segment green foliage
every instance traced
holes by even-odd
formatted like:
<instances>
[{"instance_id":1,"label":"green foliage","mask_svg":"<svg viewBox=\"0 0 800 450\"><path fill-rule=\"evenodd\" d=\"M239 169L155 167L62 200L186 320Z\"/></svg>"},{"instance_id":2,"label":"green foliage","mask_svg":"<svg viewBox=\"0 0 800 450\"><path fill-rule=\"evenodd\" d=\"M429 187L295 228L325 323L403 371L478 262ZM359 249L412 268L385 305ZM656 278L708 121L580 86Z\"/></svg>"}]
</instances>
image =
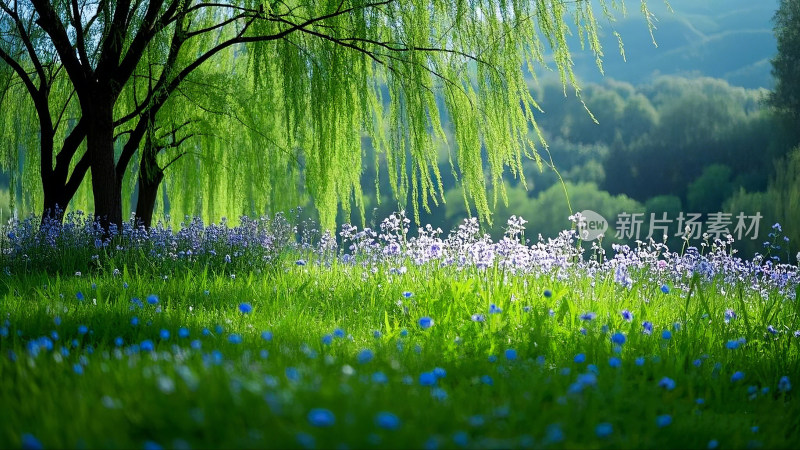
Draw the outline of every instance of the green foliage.
<instances>
[{"instance_id":1,"label":"green foliage","mask_svg":"<svg viewBox=\"0 0 800 450\"><path fill-rule=\"evenodd\" d=\"M729 166L722 164L713 164L704 168L702 173L696 180L689 184L687 194L687 206L692 212L709 213L718 211L723 201L733 193L734 187L732 181L732 171Z\"/></svg>"},{"instance_id":2,"label":"green foliage","mask_svg":"<svg viewBox=\"0 0 800 450\"><path fill-rule=\"evenodd\" d=\"M772 72L775 82L775 86L769 97L769 104L777 110L791 118L795 129L800 121L800 75L800 4L793 0L782 0L774 18L774 29L777 40L778 53L772 60Z\"/></svg>"}]
</instances>

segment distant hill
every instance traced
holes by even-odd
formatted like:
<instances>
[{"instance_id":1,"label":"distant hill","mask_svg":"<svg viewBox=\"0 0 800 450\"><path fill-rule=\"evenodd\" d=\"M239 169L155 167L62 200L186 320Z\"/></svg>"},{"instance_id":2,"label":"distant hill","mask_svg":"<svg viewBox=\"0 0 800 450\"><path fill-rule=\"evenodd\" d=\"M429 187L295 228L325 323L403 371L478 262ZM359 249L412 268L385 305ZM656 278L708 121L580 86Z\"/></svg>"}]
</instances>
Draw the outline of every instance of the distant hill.
<instances>
[{"instance_id":1,"label":"distant hill","mask_svg":"<svg viewBox=\"0 0 800 450\"><path fill-rule=\"evenodd\" d=\"M648 81L655 75L700 75L724 79L733 85L751 88L773 88L770 61L776 53L776 43L773 33L772 18L779 5L778 0L670 0L673 12L669 12L661 0L648 0L648 5L657 17L655 36L658 47L653 45L645 22L639 12L639 1L627 1L628 15L613 24L623 38L626 61L619 54L618 45L608 21L601 20L605 77L637 84ZM603 78L587 50L573 54L576 73L583 82L600 82Z\"/></svg>"}]
</instances>

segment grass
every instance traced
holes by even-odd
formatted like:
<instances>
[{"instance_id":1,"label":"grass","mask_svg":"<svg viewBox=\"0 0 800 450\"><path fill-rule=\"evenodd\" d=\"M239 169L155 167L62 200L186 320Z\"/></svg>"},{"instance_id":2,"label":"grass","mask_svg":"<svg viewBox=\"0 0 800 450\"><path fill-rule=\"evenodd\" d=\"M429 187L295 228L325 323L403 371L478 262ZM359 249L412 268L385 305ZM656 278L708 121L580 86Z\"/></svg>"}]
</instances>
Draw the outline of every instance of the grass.
<instances>
[{"instance_id":1,"label":"grass","mask_svg":"<svg viewBox=\"0 0 800 450\"><path fill-rule=\"evenodd\" d=\"M633 285L626 287L611 265L566 264L545 270L515 270L496 263L488 265L417 263L403 256L346 263L339 257L319 258L307 248L294 247L263 263L250 254L226 269L214 264L158 264L145 252L97 258L81 272L31 270L17 264L0 279L0 447L53 448L459 448L746 448L790 448L800 441L800 404L791 384L800 380L798 303L795 296L796 272L783 284L746 276L745 270L720 269L713 275L675 269L687 259L660 255L670 265L644 264L628 266ZM644 333L644 322L652 323L652 334ZM724 264L708 255L717 268Z\"/></svg>"}]
</instances>

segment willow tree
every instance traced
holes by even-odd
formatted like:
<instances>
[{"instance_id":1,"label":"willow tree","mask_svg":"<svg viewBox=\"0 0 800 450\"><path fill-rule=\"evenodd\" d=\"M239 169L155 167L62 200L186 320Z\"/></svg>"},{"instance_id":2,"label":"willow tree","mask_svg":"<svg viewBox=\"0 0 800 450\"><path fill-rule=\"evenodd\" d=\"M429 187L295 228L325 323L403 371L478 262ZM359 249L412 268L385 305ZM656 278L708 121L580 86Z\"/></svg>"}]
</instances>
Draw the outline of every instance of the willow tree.
<instances>
[{"instance_id":1,"label":"willow tree","mask_svg":"<svg viewBox=\"0 0 800 450\"><path fill-rule=\"evenodd\" d=\"M600 65L599 18L605 18L613 29L613 14L625 8L622 0L574 1L536 0L425 0L232 1L208 2L183 0L159 1L62 0L57 2L0 0L0 58L22 85L37 120L36 148L29 141L4 147L6 166L14 152L39 153L25 161L38 161L45 214L74 195L72 188L90 171L95 216L108 223L121 224L123 180L157 126L159 112L204 68L226 69L221 61L245 61L250 82L235 89L252 92L255 133L275 145L220 149L214 157L225 162L250 161L283 153L302 170L304 184L318 207L323 225L332 226L339 203L347 210L352 199L360 206L360 180L363 136L367 136L392 170L391 184L396 194L410 191L414 199L421 198L423 207L442 198L441 179L436 162L436 142L448 139L439 117L446 113L452 123L451 161L468 197L482 216L488 217L491 202L504 197L502 177L505 170L520 178L522 157L538 158L537 146L544 144L533 117L537 107L525 81L526 71L533 76L550 58L564 85L578 90L571 63L571 45L588 46ZM216 195L238 196L250 179L223 169L231 187ZM189 165L209 167L208 160L185 158ZM643 0L640 9L652 30L652 17ZM183 183L199 190L194 177ZM208 174L219 173L212 160ZM137 80L146 80L148 88L143 91Z\"/></svg>"}]
</instances>

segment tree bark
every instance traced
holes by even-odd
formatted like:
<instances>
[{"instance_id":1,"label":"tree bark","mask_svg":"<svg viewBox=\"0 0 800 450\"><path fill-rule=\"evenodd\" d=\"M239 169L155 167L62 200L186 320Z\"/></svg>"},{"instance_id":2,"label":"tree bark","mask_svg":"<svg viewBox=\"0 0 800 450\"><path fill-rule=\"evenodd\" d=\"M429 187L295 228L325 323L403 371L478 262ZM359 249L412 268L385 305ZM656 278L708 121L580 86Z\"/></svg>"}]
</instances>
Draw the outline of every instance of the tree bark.
<instances>
[{"instance_id":1,"label":"tree bark","mask_svg":"<svg viewBox=\"0 0 800 450\"><path fill-rule=\"evenodd\" d=\"M157 151L149 136L148 136L143 150L139 172L138 189L138 196L136 208L136 219L138 224L142 224L149 230L152 225L152 220L159 187L164 176L164 172L158 165L156 159Z\"/></svg>"},{"instance_id":2,"label":"tree bark","mask_svg":"<svg viewBox=\"0 0 800 450\"><path fill-rule=\"evenodd\" d=\"M106 233L112 224L121 229L122 224L121 177L117 176L116 165L114 159L114 140L113 107L115 96L99 89L92 94L92 105L84 105L84 111L89 110L89 121L87 133L87 151L89 152L95 212L95 220L99 221Z\"/></svg>"}]
</instances>

